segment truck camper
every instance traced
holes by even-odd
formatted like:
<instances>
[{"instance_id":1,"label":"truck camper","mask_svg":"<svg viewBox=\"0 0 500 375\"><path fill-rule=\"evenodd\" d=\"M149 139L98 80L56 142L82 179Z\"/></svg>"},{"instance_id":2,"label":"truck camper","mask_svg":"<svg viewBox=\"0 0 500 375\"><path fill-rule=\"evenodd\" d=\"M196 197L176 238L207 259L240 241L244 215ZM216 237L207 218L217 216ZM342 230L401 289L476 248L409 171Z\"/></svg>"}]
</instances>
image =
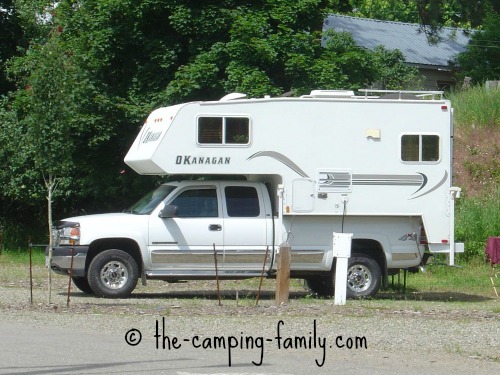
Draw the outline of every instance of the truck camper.
<instances>
[{"instance_id":1,"label":"truck camper","mask_svg":"<svg viewBox=\"0 0 500 375\"><path fill-rule=\"evenodd\" d=\"M334 232L353 232L347 276L347 295L351 297L373 296L388 276L402 269L415 269L424 263L428 253L446 253L452 265L455 253L463 251L463 244L454 241L454 202L461 190L452 186L453 112L450 102L442 98L442 92L375 91L366 89L356 96L353 91L315 90L306 96L247 99L244 94L232 93L217 101L190 102L157 109L150 114L126 156L124 162L141 175L168 175L170 182L163 184L124 213L74 217L55 223L53 233L56 240L50 265L55 272L68 274L71 246L75 247L73 278L79 289L107 297L123 297L132 292L139 278L171 281L215 278L214 251L217 255L218 277L232 279L260 276L263 269L267 277L276 276L276 252L285 241L291 248L291 277L304 278L315 293L326 296L333 295L335 274L332 238Z\"/></svg>"}]
</instances>

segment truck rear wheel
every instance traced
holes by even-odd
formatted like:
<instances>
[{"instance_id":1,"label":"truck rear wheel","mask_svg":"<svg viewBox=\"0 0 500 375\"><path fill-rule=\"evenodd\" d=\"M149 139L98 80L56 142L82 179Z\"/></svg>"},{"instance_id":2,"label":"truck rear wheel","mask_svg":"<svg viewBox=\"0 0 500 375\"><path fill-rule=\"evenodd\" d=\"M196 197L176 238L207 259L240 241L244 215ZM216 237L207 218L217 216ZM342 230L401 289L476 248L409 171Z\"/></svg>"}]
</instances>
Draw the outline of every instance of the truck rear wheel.
<instances>
[{"instance_id":1,"label":"truck rear wheel","mask_svg":"<svg viewBox=\"0 0 500 375\"><path fill-rule=\"evenodd\" d=\"M329 297L333 296L334 292L334 286L333 281L331 277L323 276L315 276L306 279L306 283L309 289L319 297Z\"/></svg>"},{"instance_id":2,"label":"truck rear wheel","mask_svg":"<svg viewBox=\"0 0 500 375\"><path fill-rule=\"evenodd\" d=\"M381 272L380 267L375 260L362 254L355 254L348 260L347 283L347 298L353 298L368 297L376 294L380 287L381 281ZM335 289L335 265L327 278L322 276L311 277L306 280L309 289L321 297L333 297Z\"/></svg>"},{"instance_id":3,"label":"truck rear wheel","mask_svg":"<svg viewBox=\"0 0 500 375\"><path fill-rule=\"evenodd\" d=\"M100 253L94 258L90 264L88 272L88 282L93 292L98 296L110 298L123 298L128 296L134 289L138 280L139 272L137 264L131 255L121 250L115 249L110 249Z\"/></svg>"},{"instance_id":4,"label":"truck rear wheel","mask_svg":"<svg viewBox=\"0 0 500 375\"><path fill-rule=\"evenodd\" d=\"M380 267L374 259L360 254L354 254L349 260L347 274L347 297L352 298L367 297L375 295L380 288L381 280L381 272Z\"/></svg>"}]
</instances>

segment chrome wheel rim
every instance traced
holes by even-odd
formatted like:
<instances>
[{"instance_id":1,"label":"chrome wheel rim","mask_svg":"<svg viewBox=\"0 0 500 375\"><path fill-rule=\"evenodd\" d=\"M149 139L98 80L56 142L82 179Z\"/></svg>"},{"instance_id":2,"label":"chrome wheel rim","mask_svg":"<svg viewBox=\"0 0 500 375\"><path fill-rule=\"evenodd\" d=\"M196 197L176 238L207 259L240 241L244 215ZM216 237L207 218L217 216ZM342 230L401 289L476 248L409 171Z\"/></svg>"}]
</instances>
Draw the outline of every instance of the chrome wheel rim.
<instances>
[{"instance_id":1,"label":"chrome wheel rim","mask_svg":"<svg viewBox=\"0 0 500 375\"><path fill-rule=\"evenodd\" d=\"M371 274L370 270L366 267L362 265L355 265L348 268L347 281L348 287L355 292L359 293L365 291L370 287L371 283Z\"/></svg>"},{"instance_id":2,"label":"chrome wheel rim","mask_svg":"<svg viewBox=\"0 0 500 375\"><path fill-rule=\"evenodd\" d=\"M118 261L108 261L102 268L100 273L100 277L101 281L107 288L112 289L119 289L123 287L127 282L129 278L129 274L127 269L124 264Z\"/></svg>"}]
</instances>

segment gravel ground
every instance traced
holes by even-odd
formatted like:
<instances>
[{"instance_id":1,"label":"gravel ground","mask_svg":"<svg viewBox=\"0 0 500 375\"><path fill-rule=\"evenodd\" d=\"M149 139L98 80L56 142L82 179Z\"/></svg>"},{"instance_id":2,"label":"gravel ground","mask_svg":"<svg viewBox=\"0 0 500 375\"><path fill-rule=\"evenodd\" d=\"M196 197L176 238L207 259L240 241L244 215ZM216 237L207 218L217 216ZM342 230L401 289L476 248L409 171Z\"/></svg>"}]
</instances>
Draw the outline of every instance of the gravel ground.
<instances>
[{"instance_id":1,"label":"gravel ground","mask_svg":"<svg viewBox=\"0 0 500 375\"><path fill-rule=\"evenodd\" d=\"M374 353L398 353L409 358L428 357L443 359L443 366L454 360L474 361L479 366L485 366L485 373L500 367L500 300L488 297L464 294L412 293L407 294L381 293L373 300L348 300L346 306L335 306L332 300L317 299L296 281L291 289L290 303L279 307L274 304L273 281L265 281L258 306L256 302L257 281L221 281L221 306L219 305L215 281L205 281L171 284L160 282L149 282L147 287L139 285L129 299L102 299L80 293L73 285L69 306L67 306L67 278L54 276L51 304L48 304L46 281L40 279L34 283L32 304L30 300L29 282L24 280L14 282L0 281L0 320L27 323L42 327L54 325L61 327L95 330L105 333L123 335L133 327L153 340L157 322L161 325L165 318L165 333L172 337L186 338L196 336L209 338L221 335L239 337L251 337L276 338L278 328L284 337L302 336L308 341L320 337L340 351L357 340L362 347L350 349Z\"/></svg>"}]
</instances>

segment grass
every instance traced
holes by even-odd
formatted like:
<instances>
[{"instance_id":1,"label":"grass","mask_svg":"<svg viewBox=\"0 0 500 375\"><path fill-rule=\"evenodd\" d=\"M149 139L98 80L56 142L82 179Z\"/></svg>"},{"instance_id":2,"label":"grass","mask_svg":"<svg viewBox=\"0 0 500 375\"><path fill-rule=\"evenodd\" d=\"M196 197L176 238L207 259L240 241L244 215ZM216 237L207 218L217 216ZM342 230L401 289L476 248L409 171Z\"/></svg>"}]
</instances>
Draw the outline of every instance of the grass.
<instances>
[{"instance_id":1,"label":"grass","mask_svg":"<svg viewBox=\"0 0 500 375\"><path fill-rule=\"evenodd\" d=\"M18 250L3 250L0 255L0 282L4 283L17 284L23 281L29 281L30 270L29 266L30 262L29 249L20 249ZM33 248L32 255L32 275L34 283L40 283L47 279L47 269L45 266L45 257L44 250Z\"/></svg>"},{"instance_id":2,"label":"grass","mask_svg":"<svg viewBox=\"0 0 500 375\"><path fill-rule=\"evenodd\" d=\"M500 235L500 188L497 187L496 192L491 194L467 198L459 201L457 206L456 217L456 228L455 232L456 240L466 243L466 250L464 254L459 256L464 260L468 261L480 258L484 255L486 241L488 237Z\"/></svg>"},{"instance_id":3,"label":"grass","mask_svg":"<svg viewBox=\"0 0 500 375\"><path fill-rule=\"evenodd\" d=\"M454 114L455 123L460 127L472 130L479 127L500 127L500 89L487 91L484 86L475 86L466 90L451 92L447 97L451 101L455 111Z\"/></svg>"},{"instance_id":4,"label":"grass","mask_svg":"<svg viewBox=\"0 0 500 375\"><path fill-rule=\"evenodd\" d=\"M0 254L0 266L4 267L4 266L25 264L29 264L29 249L20 249L18 250L3 250ZM43 249L33 248L32 253L32 263L35 265L43 265L45 261L45 253Z\"/></svg>"},{"instance_id":5,"label":"grass","mask_svg":"<svg viewBox=\"0 0 500 375\"><path fill-rule=\"evenodd\" d=\"M395 290L381 291L380 296L385 299L413 297L417 299L426 295L428 300L434 298L444 301L450 301L449 297L467 300L481 299L483 297L494 297L493 289L489 278L491 270L490 264L485 262L483 258L477 257L467 262L462 262L458 267L450 267L445 264L445 259L438 256L426 267L426 271L407 275L407 287L409 293L405 296ZM29 254L27 250L6 250L0 256L0 282L6 283L29 279ZM224 280L222 284L225 290L239 291L239 300L242 305L246 305L248 298L253 303L254 294L259 284L259 277L246 280L238 281ZM44 265L45 257L43 250L34 249L32 254L33 274L34 279L41 281L47 277L47 270ZM304 284L302 280L293 279L291 283L291 290L304 290ZM300 301L306 303L307 301L316 298L309 294L304 294ZM264 287L268 290L274 284L274 280L264 280Z\"/></svg>"},{"instance_id":6,"label":"grass","mask_svg":"<svg viewBox=\"0 0 500 375\"><path fill-rule=\"evenodd\" d=\"M467 294L491 294L492 290L489 278L489 274L491 270L489 263L482 262L478 260L474 261L454 267L447 266L443 263L432 263L426 267L426 272L421 272L409 276L409 282L412 288L419 290L444 291L456 292Z\"/></svg>"}]
</instances>

